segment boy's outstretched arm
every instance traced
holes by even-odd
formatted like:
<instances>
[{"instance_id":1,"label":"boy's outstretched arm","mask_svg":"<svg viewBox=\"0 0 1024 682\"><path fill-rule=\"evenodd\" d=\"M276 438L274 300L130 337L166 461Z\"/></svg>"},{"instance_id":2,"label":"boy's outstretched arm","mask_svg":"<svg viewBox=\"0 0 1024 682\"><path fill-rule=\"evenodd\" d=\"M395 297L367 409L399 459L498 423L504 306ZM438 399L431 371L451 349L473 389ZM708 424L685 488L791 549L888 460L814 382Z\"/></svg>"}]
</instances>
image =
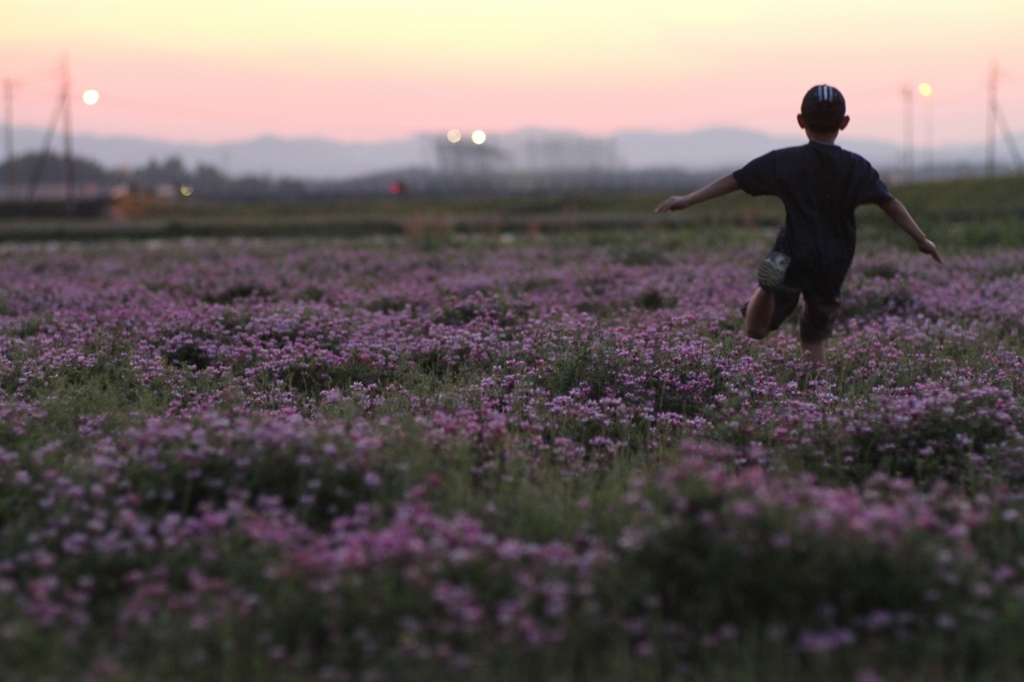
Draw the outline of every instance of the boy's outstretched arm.
<instances>
[{"instance_id":1,"label":"boy's outstretched arm","mask_svg":"<svg viewBox=\"0 0 1024 682\"><path fill-rule=\"evenodd\" d=\"M663 213L668 211L684 209L694 205L732 192L740 189L739 185L732 174L730 174L702 188L683 196L673 196L667 199L657 206L655 213Z\"/></svg>"},{"instance_id":2,"label":"boy's outstretched arm","mask_svg":"<svg viewBox=\"0 0 1024 682\"><path fill-rule=\"evenodd\" d=\"M905 207L898 199L893 198L879 206L884 213L913 239L921 252L929 255L940 264L943 262L937 248L933 242L929 240Z\"/></svg>"}]
</instances>

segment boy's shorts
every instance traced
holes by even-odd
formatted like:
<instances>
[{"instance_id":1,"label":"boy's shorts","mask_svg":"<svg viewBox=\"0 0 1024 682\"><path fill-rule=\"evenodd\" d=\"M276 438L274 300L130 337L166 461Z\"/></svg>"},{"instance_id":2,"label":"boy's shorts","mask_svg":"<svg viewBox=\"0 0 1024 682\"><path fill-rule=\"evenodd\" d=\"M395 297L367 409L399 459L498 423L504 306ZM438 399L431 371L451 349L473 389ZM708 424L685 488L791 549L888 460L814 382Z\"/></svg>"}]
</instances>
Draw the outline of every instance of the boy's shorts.
<instances>
[{"instance_id":1,"label":"boy's shorts","mask_svg":"<svg viewBox=\"0 0 1024 682\"><path fill-rule=\"evenodd\" d=\"M803 292L804 306L799 322L800 340L805 343L820 343L831 336L840 310L840 301L838 295L828 295L812 291ZM770 331L776 331L795 310L802 294L799 290L787 287L781 287L774 290L775 302L774 312L770 325ZM743 304L741 311L745 318L747 305Z\"/></svg>"}]
</instances>

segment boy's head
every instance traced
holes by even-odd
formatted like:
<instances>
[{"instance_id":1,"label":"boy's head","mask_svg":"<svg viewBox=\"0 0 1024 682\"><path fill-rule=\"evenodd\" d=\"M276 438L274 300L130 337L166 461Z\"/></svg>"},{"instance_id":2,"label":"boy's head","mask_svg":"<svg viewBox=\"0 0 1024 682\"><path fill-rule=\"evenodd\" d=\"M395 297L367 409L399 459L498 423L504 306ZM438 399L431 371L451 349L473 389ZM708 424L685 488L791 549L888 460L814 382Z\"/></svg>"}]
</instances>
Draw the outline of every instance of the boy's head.
<instances>
[{"instance_id":1,"label":"boy's head","mask_svg":"<svg viewBox=\"0 0 1024 682\"><path fill-rule=\"evenodd\" d=\"M817 85L809 90L804 97L801 106L801 125L814 133L829 134L836 133L843 128L848 120L846 114L845 100L842 94L834 87L827 85Z\"/></svg>"}]
</instances>

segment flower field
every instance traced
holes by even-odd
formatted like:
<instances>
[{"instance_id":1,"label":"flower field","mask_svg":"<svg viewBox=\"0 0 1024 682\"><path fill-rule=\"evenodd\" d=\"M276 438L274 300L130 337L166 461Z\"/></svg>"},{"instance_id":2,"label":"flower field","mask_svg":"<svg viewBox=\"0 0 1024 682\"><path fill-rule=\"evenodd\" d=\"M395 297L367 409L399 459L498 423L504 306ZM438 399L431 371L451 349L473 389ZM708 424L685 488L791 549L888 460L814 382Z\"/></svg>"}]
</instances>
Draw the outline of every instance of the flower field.
<instances>
[{"instance_id":1,"label":"flower field","mask_svg":"<svg viewBox=\"0 0 1024 682\"><path fill-rule=\"evenodd\" d=\"M1024 678L1024 404L1024 251L948 254L945 268L906 250L867 248L854 264L827 369L817 371L801 359L794 320L764 343L743 338L738 308L752 291L754 268L765 247L685 249L667 238L641 234L601 246L539 238L442 246L323 240L161 241L0 246L0 666L5 680L392 680L847 679L859 681Z\"/></svg>"}]
</instances>

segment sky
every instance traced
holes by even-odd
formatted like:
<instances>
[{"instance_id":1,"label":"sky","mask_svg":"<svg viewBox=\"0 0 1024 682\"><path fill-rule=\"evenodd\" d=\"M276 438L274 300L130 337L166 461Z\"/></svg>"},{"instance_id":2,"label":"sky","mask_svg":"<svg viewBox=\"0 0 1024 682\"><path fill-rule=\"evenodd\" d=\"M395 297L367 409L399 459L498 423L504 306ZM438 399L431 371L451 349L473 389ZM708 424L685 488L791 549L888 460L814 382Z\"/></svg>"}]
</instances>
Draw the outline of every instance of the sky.
<instances>
[{"instance_id":1,"label":"sky","mask_svg":"<svg viewBox=\"0 0 1024 682\"><path fill-rule=\"evenodd\" d=\"M532 126L603 136L630 130L684 132L713 127L739 127L782 135L798 135L795 119L803 93L818 82L834 85L847 97L851 136L902 143L908 86L915 139L940 144L981 142L985 137L987 80L992 63L1000 65L999 99L1008 123L1017 132L1024 130L1024 1L1020 0L673 0L87 0L0 0L0 78L12 81L14 125L44 127L50 119L60 87L60 60L67 58L74 98L72 117L76 132L214 143L272 135L287 138L320 137L349 142L397 139L425 133L481 129L493 135ZM92 87L101 94L98 104L86 107L79 95ZM916 92L921 81L934 87L929 99Z\"/></svg>"}]
</instances>

